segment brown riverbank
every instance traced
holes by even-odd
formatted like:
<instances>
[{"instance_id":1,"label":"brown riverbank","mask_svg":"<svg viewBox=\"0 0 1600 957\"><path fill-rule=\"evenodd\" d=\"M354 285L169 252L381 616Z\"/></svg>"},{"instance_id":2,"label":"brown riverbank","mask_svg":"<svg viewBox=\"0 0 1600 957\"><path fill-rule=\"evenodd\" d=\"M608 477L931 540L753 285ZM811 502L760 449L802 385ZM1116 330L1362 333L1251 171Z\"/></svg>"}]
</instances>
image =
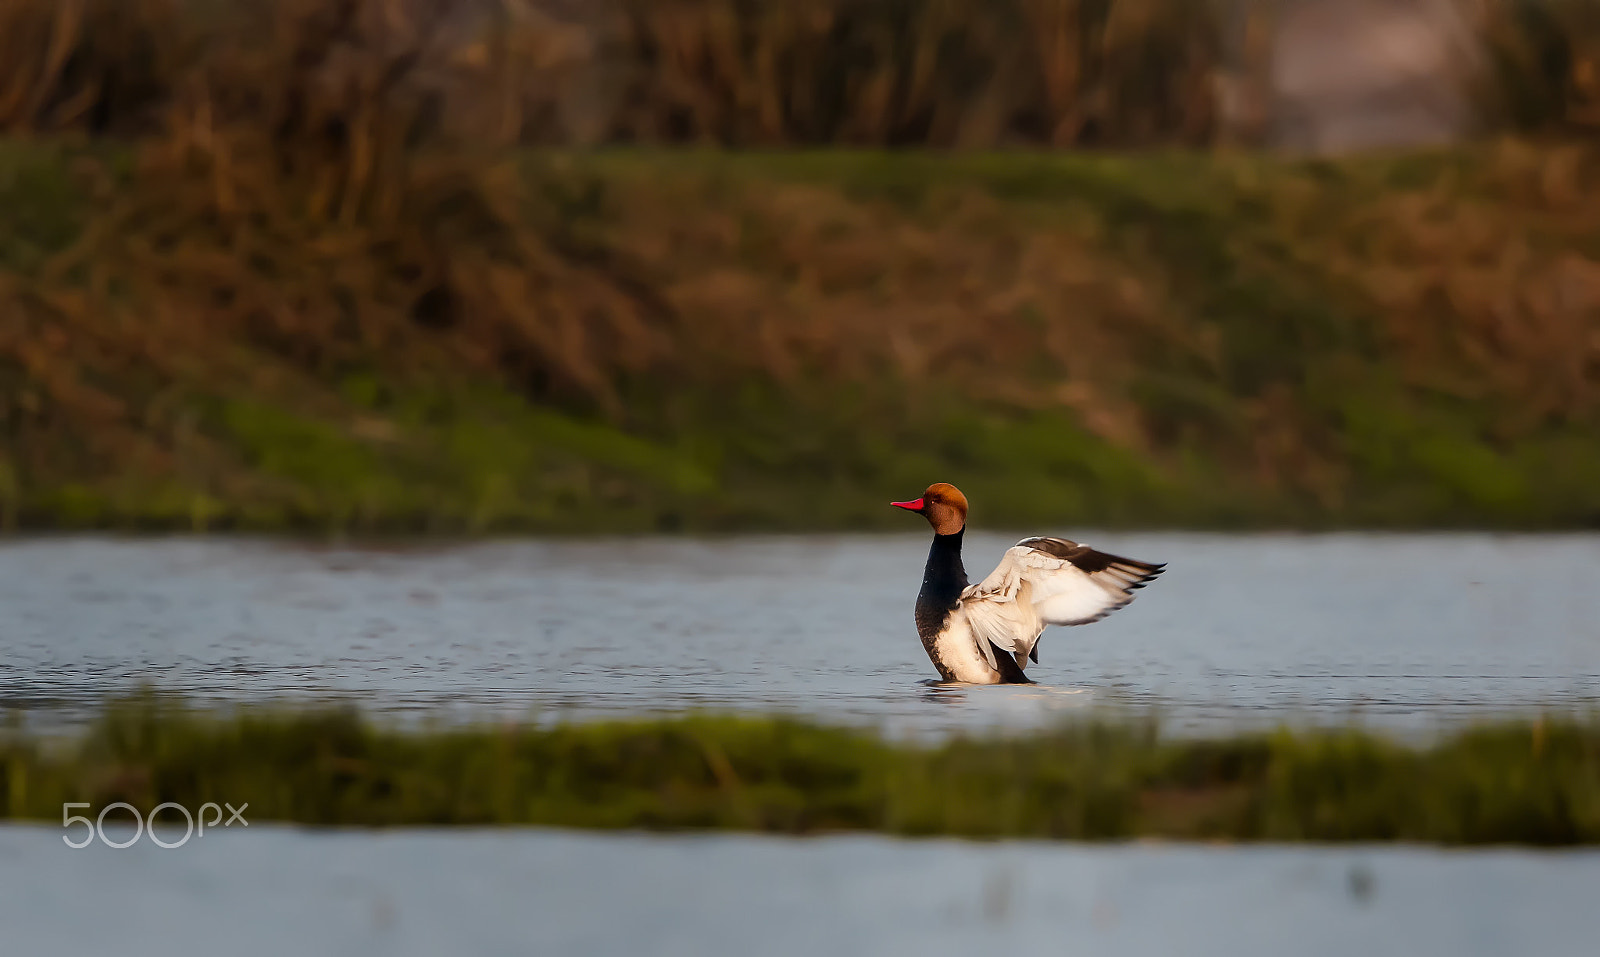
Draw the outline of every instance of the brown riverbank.
<instances>
[{"instance_id":1,"label":"brown riverbank","mask_svg":"<svg viewBox=\"0 0 1600 957\"><path fill-rule=\"evenodd\" d=\"M160 3L119 7L128 24L89 3L84 20L56 25L68 54L6 128L34 131L0 141L0 519L11 525L480 531L870 526L887 522L880 500L943 478L992 503L988 523L1590 526L1600 516L1600 293L1592 231L1597 155L1584 144L1513 141L1337 162L1292 161L1250 154L556 151L501 143L466 118L441 121L437 82L458 62L350 3L346 20L291 3L256 4L276 43L248 45L241 23L212 35L210 47L167 47L139 16L175 8ZM118 97L83 70L119 26Z\"/></svg>"}]
</instances>

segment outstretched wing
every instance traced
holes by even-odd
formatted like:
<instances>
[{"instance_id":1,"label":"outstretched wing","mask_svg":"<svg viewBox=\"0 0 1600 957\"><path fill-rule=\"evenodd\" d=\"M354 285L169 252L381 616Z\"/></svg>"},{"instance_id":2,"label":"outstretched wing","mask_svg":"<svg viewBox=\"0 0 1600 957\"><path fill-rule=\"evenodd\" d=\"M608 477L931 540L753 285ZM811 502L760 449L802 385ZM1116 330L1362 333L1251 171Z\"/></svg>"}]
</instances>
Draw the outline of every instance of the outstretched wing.
<instances>
[{"instance_id":1,"label":"outstretched wing","mask_svg":"<svg viewBox=\"0 0 1600 957\"><path fill-rule=\"evenodd\" d=\"M963 591L962 604L983 652L992 657L988 643L1015 655L1020 666L1027 657L1037 662L1035 647L1046 625L1079 625L1096 621L1131 602L1136 591L1162 572L1165 566L1108 554L1065 539L1041 537L1025 539L1010 548L994 571L987 578Z\"/></svg>"},{"instance_id":2,"label":"outstretched wing","mask_svg":"<svg viewBox=\"0 0 1600 957\"><path fill-rule=\"evenodd\" d=\"M1091 547L1060 538L1041 537L1025 539L1008 551L1007 558L1014 560L1022 571L1018 579L1031 585L1031 600L1046 624L1079 625L1096 621L1131 602L1137 589L1142 588L1164 570L1164 564L1153 564L1100 552ZM1001 572L997 571L977 586L981 592Z\"/></svg>"}]
</instances>

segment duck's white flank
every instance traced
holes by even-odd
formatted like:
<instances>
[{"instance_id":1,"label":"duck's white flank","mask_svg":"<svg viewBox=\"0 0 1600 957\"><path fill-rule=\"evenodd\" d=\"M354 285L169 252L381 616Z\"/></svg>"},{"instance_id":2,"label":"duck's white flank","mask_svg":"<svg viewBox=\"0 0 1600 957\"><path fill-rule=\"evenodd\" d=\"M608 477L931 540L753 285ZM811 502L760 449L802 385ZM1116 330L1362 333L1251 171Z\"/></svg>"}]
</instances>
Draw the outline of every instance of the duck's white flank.
<instances>
[{"instance_id":1,"label":"duck's white flank","mask_svg":"<svg viewBox=\"0 0 1600 957\"><path fill-rule=\"evenodd\" d=\"M935 639L935 648L957 682L997 684L1003 680L995 658L996 649L1014 656L1018 666L1024 669L1047 625L1080 625L1098 620L1133 601L1133 591L1160 573L1161 566L1110 556L1063 538L1027 538L1010 548L990 576L962 591L959 605Z\"/></svg>"},{"instance_id":2,"label":"duck's white flank","mask_svg":"<svg viewBox=\"0 0 1600 957\"><path fill-rule=\"evenodd\" d=\"M997 684L1002 682L1002 676L994 664L987 660L980 650L979 644L973 633L964 605L951 613L944 627L934 639L934 649L939 659L950 672L953 681L977 684Z\"/></svg>"}]
</instances>

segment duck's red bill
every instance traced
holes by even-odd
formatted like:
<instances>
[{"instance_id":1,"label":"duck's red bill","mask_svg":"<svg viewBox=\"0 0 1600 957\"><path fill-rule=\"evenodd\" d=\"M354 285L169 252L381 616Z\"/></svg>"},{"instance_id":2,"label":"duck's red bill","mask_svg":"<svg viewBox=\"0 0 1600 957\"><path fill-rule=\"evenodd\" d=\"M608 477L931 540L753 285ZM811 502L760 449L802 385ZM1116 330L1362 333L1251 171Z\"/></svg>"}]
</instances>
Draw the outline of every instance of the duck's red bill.
<instances>
[{"instance_id":1,"label":"duck's red bill","mask_svg":"<svg viewBox=\"0 0 1600 957\"><path fill-rule=\"evenodd\" d=\"M890 502L891 505L913 511L921 511L924 507L924 499L920 498L916 500L905 502Z\"/></svg>"}]
</instances>

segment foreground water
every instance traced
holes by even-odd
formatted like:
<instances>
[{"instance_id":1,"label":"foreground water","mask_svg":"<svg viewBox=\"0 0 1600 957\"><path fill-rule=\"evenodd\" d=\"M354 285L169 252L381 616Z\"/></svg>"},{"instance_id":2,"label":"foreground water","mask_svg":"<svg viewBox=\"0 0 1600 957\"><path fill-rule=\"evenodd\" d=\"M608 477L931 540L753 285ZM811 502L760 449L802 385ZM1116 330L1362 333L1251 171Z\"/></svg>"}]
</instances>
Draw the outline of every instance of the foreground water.
<instances>
[{"instance_id":1,"label":"foreground water","mask_svg":"<svg viewBox=\"0 0 1600 957\"><path fill-rule=\"evenodd\" d=\"M877 837L621 836L528 830L462 831L316 832L259 826L209 834L170 851L141 840L128 849L64 847L58 827L0 826L0 919L9 953L169 957L175 953L255 955L621 954L888 954L1067 953L1270 955L1589 955L1600 930L1592 889L1600 882L1600 852L1450 851L1411 847L1222 847L902 841Z\"/></svg>"},{"instance_id":2,"label":"foreground water","mask_svg":"<svg viewBox=\"0 0 1600 957\"><path fill-rule=\"evenodd\" d=\"M90 717L106 696L147 684L212 702L344 697L389 715L540 714L547 718L631 715L696 708L791 712L913 731L1037 723L1092 707L1156 708L1174 728L1350 719L1408 729L1505 711L1588 708L1600 701L1600 536L1267 536L1102 534L1082 537L1107 550L1170 564L1170 570L1130 607L1095 625L1046 633L1032 689L937 688L909 618L927 546L924 536L536 541L405 548L317 547L259 540L28 539L0 546L0 705L41 724L71 724ZM984 575L1015 536L972 534L966 550L973 578Z\"/></svg>"}]
</instances>

